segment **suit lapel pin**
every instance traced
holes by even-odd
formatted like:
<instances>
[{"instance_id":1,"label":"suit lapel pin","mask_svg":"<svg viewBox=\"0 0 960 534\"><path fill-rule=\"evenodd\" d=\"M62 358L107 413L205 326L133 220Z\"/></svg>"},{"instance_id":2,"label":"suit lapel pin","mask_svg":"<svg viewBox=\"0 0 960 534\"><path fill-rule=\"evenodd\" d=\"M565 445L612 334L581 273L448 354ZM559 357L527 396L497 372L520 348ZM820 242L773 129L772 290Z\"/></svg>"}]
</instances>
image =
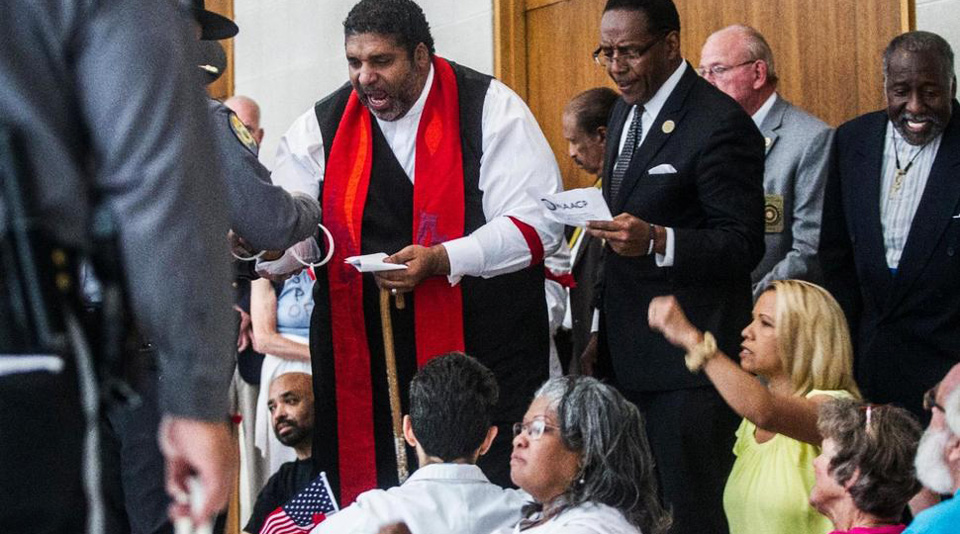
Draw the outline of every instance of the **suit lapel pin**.
<instances>
[{"instance_id":1,"label":"suit lapel pin","mask_svg":"<svg viewBox=\"0 0 960 534\"><path fill-rule=\"evenodd\" d=\"M772 143L772 139L769 137L765 137L765 147L768 148L770 147Z\"/></svg>"},{"instance_id":2,"label":"suit lapel pin","mask_svg":"<svg viewBox=\"0 0 960 534\"><path fill-rule=\"evenodd\" d=\"M668 134L672 133L674 130L676 125L674 121L672 120L668 120L663 123L662 128L663 133Z\"/></svg>"}]
</instances>

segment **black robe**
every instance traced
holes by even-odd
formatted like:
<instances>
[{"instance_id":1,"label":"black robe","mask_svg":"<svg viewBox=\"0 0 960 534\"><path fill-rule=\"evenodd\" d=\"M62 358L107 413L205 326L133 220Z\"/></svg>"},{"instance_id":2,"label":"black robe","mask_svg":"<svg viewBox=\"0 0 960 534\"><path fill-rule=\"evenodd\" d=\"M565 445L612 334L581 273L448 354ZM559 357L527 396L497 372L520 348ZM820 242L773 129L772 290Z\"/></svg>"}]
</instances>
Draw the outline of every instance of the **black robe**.
<instances>
[{"instance_id":1,"label":"black robe","mask_svg":"<svg viewBox=\"0 0 960 534\"><path fill-rule=\"evenodd\" d=\"M548 376L549 333L544 290L543 263L488 279L467 276L462 279L464 338L466 353L475 357L494 372L500 389L500 401L493 420L500 428L494 446L478 463L493 483L510 486L511 423L521 420L535 390ZM371 120L373 132L373 155L370 182L363 215L361 254L384 252L392 254L413 242L413 185L393 153L375 120ZM349 466L339 466L335 369L332 340L327 269L319 269L314 291L315 307L311 320L310 342L316 404L316 419L313 457L319 470L326 471L335 494L340 498L340 470ZM377 474L377 486L384 489L398 484L379 308L379 290L371 273L365 273L363 285L363 303L371 366ZM458 82L465 199L465 236L486 223L479 185L483 104L491 78L451 62ZM403 413L408 413L408 385L417 369L414 333L414 311L416 304L413 294L407 294L405 310L392 309L392 323ZM315 105L327 160L352 87L348 83ZM415 469L415 453L408 449L409 473Z\"/></svg>"}]
</instances>

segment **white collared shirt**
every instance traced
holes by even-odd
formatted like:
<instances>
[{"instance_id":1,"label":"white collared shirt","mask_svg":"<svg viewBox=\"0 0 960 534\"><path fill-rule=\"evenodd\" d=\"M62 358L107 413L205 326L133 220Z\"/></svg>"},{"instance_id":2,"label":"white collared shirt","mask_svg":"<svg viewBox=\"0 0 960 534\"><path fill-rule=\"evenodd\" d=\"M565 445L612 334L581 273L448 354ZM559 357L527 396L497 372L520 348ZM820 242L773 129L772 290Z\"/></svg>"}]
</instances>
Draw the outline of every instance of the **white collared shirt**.
<instances>
[{"instance_id":1,"label":"white collared shirt","mask_svg":"<svg viewBox=\"0 0 960 534\"><path fill-rule=\"evenodd\" d=\"M563 237L562 225L546 218L539 203L527 191L534 191L538 194L553 194L562 190L559 169L551 149L528 107L513 91L497 80L492 80L485 96L482 112L482 151L479 186L483 193L482 206L486 223L469 235L443 243L447 251L451 267L450 284L456 284L463 275L491 277L519 270L529 264L531 256L526 240L516 226L507 216L512 216L535 228L543 246L545 257L555 251ZM325 155L321 131L313 107L297 119L280 140L272 181L288 191L303 191L317 198L325 169ZM405 116L395 121L377 121L391 149L413 184L415 178L416 132L434 74L432 65L423 90L414 105ZM390 254L398 251L381 251Z\"/></svg>"},{"instance_id":2,"label":"white collared shirt","mask_svg":"<svg viewBox=\"0 0 960 534\"><path fill-rule=\"evenodd\" d=\"M376 534L380 527L401 521L406 523L411 532L418 534L488 534L502 528L509 528L519 522L522 506L532 501L531 497L523 491L502 488L491 483L476 465L456 464L431 464L418 469L403 485L385 490L372 490L359 495L355 503L332 515L314 529L311 534Z\"/></svg>"},{"instance_id":3,"label":"white collared shirt","mask_svg":"<svg viewBox=\"0 0 960 534\"><path fill-rule=\"evenodd\" d=\"M638 148L643 142L656 120L659 113L672 92L679 83L687 67L686 60L681 60L681 64L662 85L654 95L644 105L644 111L641 117L642 134L640 139L637 144ZM618 153L622 152L626 141L626 136L627 128L625 127L621 134ZM634 104L628 114L625 123L627 125L631 124L637 108Z\"/></svg>"},{"instance_id":4,"label":"white collared shirt","mask_svg":"<svg viewBox=\"0 0 960 534\"><path fill-rule=\"evenodd\" d=\"M617 509L604 504L588 502L563 512L559 515L539 525L521 531L519 524L510 529L501 529L491 534L642 534L639 528L629 523L621 512Z\"/></svg>"},{"instance_id":5,"label":"white collared shirt","mask_svg":"<svg viewBox=\"0 0 960 534\"><path fill-rule=\"evenodd\" d=\"M651 128L655 123L658 115L667 100L680 81L687 67L687 62L682 59L680 65L663 84L649 101L644 104L644 111L641 117L642 134L637 146L641 146ZM666 235L665 254L655 254L656 265L662 267L672 266L674 262L674 237L673 228L665 227ZM622 152L626 142L626 135L628 128L624 128L620 135L618 154ZM635 104L629 112L625 122L626 126L630 124L637 109Z\"/></svg>"},{"instance_id":6,"label":"white collared shirt","mask_svg":"<svg viewBox=\"0 0 960 534\"><path fill-rule=\"evenodd\" d=\"M752 116L753 121L759 129L761 125L769 113L777 99L777 93L773 92L764 103Z\"/></svg>"},{"instance_id":7,"label":"white collared shirt","mask_svg":"<svg viewBox=\"0 0 960 534\"><path fill-rule=\"evenodd\" d=\"M908 144L888 120L887 126L881 175L880 213L887 264L890 269L897 269L906 243L911 226L925 188L942 139L942 134L934 138L923 148ZM916 157L903 179L899 190L894 191L895 178L897 170L895 150L899 149L900 168L905 168L912 159Z\"/></svg>"}]
</instances>

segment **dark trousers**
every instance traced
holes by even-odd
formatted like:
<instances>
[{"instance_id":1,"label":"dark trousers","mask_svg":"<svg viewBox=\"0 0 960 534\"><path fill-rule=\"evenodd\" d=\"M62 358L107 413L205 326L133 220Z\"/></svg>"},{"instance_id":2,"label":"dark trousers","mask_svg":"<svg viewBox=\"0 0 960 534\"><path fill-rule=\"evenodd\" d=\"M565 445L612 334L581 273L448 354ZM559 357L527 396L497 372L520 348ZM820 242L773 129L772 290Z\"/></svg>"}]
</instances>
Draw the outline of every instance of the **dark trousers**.
<instances>
[{"instance_id":1,"label":"dark trousers","mask_svg":"<svg viewBox=\"0 0 960 534\"><path fill-rule=\"evenodd\" d=\"M728 534L728 528L722 504L723 491L735 458L732 449L739 420L712 386L660 392L623 392L626 397L637 405L645 419L647 434L657 468L658 487L665 505L672 513L674 521L670 534Z\"/></svg>"},{"instance_id":2,"label":"dark trousers","mask_svg":"<svg viewBox=\"0 0 960 534\"><path fill-rule=\"evenodd\" d=\"M78 393L75 371L69 364L62 373L34 372L0 376L0 533L75 534L84 532L86 523L85 500L82 481L82 456L84 433L84 421Z\"/></svg>"},{"instance_id":3,"label":"dark trousers","mask_svg":"<svg viewBox=\"0 0 960 534\"><path fill-rule=\"evenodd\" d=\"M117 406L108 409L101 418L102 440L101 455L104 472L103 476L108 534L173 534L173 528L167 516L170 499L164 489L164 460L159 448L157 434L161 417L159 412L157 398L157 374L153 365L144 366L145 373L137 387L141 402L136 408Z\"/></svg>"},{"instance_id":4,"label":"dark trousers","mask_svg":"<svg viewBox=\"0 0 960 534\"><path fill-rule=\"evenodd\" d=\"M146 352L139 355L149 359L141 365L142 375L136 386L142 402L135 408L117 406L110 408L101 419L101 457L103 465L103 482L105 499L107 534L172 534L174 530L168 515L170 499L165 490L165 472L164 459L159 448L158 431L161 419L158 402L157 391L159 377L153 361L154 353ZM226 516L222 513L216 520L214 532L223 532Z\"/></svg>"}]
</instances>

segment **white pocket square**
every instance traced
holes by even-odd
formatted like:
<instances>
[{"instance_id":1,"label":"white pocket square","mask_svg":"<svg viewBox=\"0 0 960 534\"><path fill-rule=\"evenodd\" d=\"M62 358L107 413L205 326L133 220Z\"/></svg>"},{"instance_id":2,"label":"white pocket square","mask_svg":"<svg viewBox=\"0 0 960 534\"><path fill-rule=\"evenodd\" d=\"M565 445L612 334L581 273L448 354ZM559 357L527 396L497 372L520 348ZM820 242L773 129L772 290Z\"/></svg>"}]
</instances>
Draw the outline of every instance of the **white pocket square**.
<instances>
[{"instance_id":1,"label":"white pocket square","mask_svg":"<svg viewBox=\"0 0 960 534\"><path fill-rule=\"evenodd\" d=\"M648 173L649 175L668 174L676 173L677 171L672 165L668 164L662 164L649 169Z\"/></svg>"}]
</instances>

